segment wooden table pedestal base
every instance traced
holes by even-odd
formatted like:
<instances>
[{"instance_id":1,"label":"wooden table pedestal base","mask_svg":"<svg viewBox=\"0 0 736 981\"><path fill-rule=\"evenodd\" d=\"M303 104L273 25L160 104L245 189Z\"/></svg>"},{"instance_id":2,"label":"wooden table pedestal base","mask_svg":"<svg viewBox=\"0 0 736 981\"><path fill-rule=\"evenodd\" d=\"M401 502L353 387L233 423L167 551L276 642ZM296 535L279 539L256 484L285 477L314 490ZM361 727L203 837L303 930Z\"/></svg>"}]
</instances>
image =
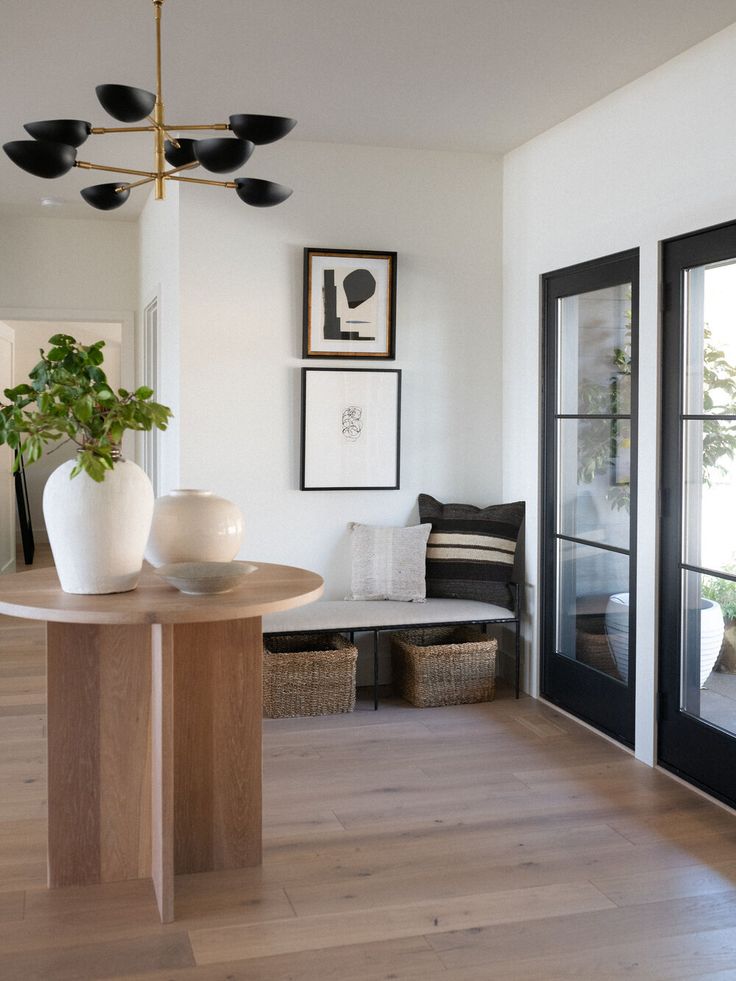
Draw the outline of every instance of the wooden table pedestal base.
<instances>
[{"instance_id":1,"label":"wooden table pedestal base","mask_svg":"<svg viewBox=\"0 0 736 981\"><path fill-rule=\"evenodd\" d=\"M262 642L260 617L202 623L105 625L48 622L48 663L49 885L53 887L152 877L162 922L174 919L174 874L258 865L261 860L261 774Z\"/></svg>"}]
</instances>

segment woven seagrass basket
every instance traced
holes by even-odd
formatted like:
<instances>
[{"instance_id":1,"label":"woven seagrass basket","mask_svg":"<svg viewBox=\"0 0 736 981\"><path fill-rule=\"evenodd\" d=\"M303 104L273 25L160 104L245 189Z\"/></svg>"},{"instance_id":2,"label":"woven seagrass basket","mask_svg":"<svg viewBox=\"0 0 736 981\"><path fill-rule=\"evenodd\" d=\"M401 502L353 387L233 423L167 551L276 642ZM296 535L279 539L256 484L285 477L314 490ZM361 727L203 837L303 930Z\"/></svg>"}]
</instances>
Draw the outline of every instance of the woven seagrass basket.
<instances>
[{"instance_id":1,"label":"woven seagrass basket","mask_svg":"<svg viewBox=\"0 0 736 981\"><path fill-rule=\"evenodd\" d=\"M339 634L295 635L267 636L264 641L263 704L265 718L275 718L339 714L353 711L355 702L357 648Z\"/></svg>"},{"instance_id":2,"label":"woven seagrass basket","mask_svg":"<svg viewBox=\"0 0 736 981\"><path fill-rule=\"evenodd\" d=\"M602 616L588 616L578 615L576 631L576 659L581 662L620 681L621 677L616 665L605 629L605 622Z\"/></svg>"},{"instance_id":3,"label":"woven seagrass basket","mask_svg":"<svg viewBox=\"0 0 736 981\"><path fill-rule=\"evenodd\" d=\"M495 693L495 668L497 641L474 629L466 627L441 627L412 630L394 634L392 638L392 669L395 688L402 698L418 707L444 706L493 700Z\"/></svg>"}]
</instances>

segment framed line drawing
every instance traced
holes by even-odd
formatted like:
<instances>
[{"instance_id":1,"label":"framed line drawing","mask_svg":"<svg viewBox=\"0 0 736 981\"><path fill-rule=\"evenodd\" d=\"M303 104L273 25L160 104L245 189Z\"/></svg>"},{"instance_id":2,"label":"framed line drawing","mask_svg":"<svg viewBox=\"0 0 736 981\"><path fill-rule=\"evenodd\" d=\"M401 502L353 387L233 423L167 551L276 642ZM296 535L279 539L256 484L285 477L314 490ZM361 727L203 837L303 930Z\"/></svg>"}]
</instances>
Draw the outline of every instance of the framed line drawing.
<instances>
[{"instance_id":1,"label":"framed line drawing","mask_svg":"<svg viewBox=\"0 0 736 981\"><path fill-rule=\"evenodd\" d=\"M396 284L397 252L304 248L303 358L352 358L393 360L395 356Z\"/></svg>"},{"instance_id":2,"label":"framed line drawing","mask_svg":"<svg viewBox=\"0 0 736 981\"><path fill-rule=\"evenodd\" d=\"M302 373L302 402L300 490L390 490L399 488L400 472L400 427L401 373L400 369L340 368L303 368Z\"/></svg>"}]
</instances>

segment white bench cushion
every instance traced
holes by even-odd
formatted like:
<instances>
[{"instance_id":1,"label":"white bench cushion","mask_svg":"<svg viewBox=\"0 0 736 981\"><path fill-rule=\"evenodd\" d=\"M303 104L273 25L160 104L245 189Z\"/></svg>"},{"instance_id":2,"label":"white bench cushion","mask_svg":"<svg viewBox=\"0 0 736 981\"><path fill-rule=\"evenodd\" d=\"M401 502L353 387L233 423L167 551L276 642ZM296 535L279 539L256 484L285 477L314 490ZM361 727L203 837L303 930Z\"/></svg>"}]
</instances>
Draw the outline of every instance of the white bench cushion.
<instances>
[{"instance_id":1,"label":"white bench cushion","mask_svg":"<svg viewBox=\"0 0 736 981\"><path fill-rule=\"evenodd\" d=\"M320 601L294 609L263 616L263 632L340 631L407 626L419 624L466 622L480 620L514 620L514 613L506 608L479 601L437 598L432 598L423 603L412 603L397 601L348 601L344 600Z\"/></svg>"}]
</instances>

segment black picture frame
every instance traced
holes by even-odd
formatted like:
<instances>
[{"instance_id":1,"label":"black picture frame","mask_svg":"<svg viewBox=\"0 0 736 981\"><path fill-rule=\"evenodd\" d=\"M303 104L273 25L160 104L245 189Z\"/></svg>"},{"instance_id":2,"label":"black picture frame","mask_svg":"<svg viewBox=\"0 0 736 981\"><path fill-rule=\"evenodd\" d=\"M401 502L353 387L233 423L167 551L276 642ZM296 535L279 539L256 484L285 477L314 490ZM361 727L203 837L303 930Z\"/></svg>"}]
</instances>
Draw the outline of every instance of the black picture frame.
<instances>
[{"instance_id":1,"label":"black picture frame","mask_svg":"<svg viewBox=\"0 0 736 981\"><path fill-rule=\"evenodd\" d=\"M396 352L396 307L397 253L389 251L355 250L309 247L304 249L303 317L303 358L332 359L394 360Z\"/></svg>"},{"instance_id":2,"label":"black picture frame","mask_svg":"<svg viewBox=\"0 0 736 981\"><path fill-rule=\"evenodd\" d=\"M303 367L301 374L301 432L300 489L305 491L368 490L397 490L400 486L401 402L401 370L380 368Z\"/></svg>"}]
</instances>

